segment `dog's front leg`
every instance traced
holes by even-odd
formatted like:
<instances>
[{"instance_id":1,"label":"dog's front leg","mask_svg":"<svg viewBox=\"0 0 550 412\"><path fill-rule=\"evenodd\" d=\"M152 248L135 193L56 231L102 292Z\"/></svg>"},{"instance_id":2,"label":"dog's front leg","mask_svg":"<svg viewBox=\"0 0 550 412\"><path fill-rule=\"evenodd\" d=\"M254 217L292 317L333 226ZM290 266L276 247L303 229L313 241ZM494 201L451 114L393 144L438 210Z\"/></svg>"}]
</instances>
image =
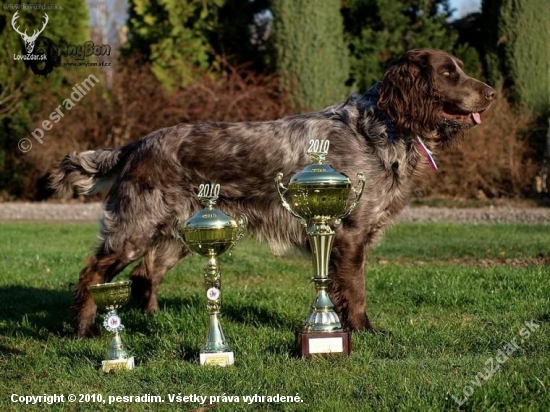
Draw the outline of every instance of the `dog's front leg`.
<instances>
[{"instance_id":1,"label":"dog's front leg","mask_svg":"<svg viewBox=\"0 0 550 412\"><path fill-rule=\"evenodd\" d=\"M335 310L339 316L344 328L349 331L361 331L373 329L366 312L365 267L366 251L365 242L361 241L362 236L357 233L348 233L342 229L337 234L331 256L329 294L335 306Z\"/></svg>"}]
</instances>

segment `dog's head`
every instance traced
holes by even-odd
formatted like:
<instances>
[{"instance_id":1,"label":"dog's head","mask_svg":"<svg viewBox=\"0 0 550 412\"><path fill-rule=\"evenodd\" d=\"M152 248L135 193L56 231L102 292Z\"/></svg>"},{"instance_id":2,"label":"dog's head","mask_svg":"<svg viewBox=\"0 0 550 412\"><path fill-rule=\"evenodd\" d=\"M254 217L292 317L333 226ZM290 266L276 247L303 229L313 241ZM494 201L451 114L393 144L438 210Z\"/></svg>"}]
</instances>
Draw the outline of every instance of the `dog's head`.
<instances>
[{"instance_id":1,"label":"dog's head","mask_svg":"<svg viewBox=\"0 0 550 412\"><path fill-rule=\"evenodd\" d=\"M463 130L481 123L481 115L490 105L496 94L494 89L484 83L465 74L462 68L463 64L459 59L441 50L425 49L407 51L396 61L390 65L381 79L377 105L391 121L396 132L421 136L431 136L436 131L440 140L447 140L460 135Z\"/></svg>"}]
</instances>

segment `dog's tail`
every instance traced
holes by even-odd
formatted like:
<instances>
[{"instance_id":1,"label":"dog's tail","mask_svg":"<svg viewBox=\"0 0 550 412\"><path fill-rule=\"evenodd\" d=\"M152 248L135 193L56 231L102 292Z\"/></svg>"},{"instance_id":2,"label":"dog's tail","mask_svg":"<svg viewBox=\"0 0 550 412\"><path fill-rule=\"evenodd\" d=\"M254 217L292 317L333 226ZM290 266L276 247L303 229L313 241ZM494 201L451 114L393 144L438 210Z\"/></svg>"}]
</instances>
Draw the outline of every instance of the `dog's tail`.
<instances>
[{"instance_id":1,"label":"dog's tail","mask_svg":"<svg viewBox=\"0 0 550 412\"><path fill-rule=\"evenodd\" d=\"M109 187L116 176L117 172L122 161L122 149L118 148L108 148L91 151L74 152L64 157L54 168L50 174L50 187L58 193L64 193L71 190L75 190L78 195L89 195L97 193Z\"/></svg>"}]
</instances>

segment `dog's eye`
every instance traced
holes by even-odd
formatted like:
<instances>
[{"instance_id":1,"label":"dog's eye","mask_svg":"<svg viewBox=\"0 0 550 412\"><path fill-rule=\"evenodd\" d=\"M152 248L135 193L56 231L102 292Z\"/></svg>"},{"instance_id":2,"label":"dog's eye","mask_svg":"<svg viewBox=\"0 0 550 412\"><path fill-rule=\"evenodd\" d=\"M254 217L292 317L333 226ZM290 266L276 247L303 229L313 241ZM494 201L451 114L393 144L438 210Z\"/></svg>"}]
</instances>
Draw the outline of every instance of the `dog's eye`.
<instances>
[{"instance_id":1,"label":"dog's eye","mask_svg":"<svg viewBox=\"0 0 550 412\"><path fill-rule=\"evenodd\" d=\"M444 76L449 76L451 75L450 71L447 70L440 73Z\"/></svg>"}]
</instances>

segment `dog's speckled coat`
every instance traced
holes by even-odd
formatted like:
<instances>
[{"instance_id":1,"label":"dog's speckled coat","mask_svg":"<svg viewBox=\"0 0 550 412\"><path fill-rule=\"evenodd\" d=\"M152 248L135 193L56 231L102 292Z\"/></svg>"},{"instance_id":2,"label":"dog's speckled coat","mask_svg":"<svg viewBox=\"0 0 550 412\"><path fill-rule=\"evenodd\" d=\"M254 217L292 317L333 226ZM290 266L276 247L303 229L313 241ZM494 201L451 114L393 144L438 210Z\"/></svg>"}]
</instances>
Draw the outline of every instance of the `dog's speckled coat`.
<instances>
[{"instance_id":1,"label":"dog's speckled coat","mask_svg":"<svg viewBox=\"0 0 550 412\"><path fill-rule=\"evenodd\" d=\"M442 51L425 49L409 51L388 68L380 82L361 98L353 98L319 112L303 114L265 122L182 124L158 130L138 141L119 148L73 153L65 157L52 173L52 187L59 191L75 188L80 193L93 193L110 183L102 220L101 241L96 253L82 270L76 291L77 333L82 337L94 334L95 306L87 290L88 285L109 281L131 262L141 259L130 275L133 282L132 291L144 310L151 312L158 310L157 291L164 274L188 253L176 240L172 231L172 223L175 216L183 220L200 208L196 195L200 183L220 183L222 187L218 207L229 215L247 214L250 230L261 240L268 241L275 252L289 246L308 247L305 232L296 219L282 207L273 179L281 171L287 180L310 163L307 152L309 139L327 139L331 142L327 162L356 182L357 172L364 172L366 179L364 194L358 207L337 228L330 264L331 280L330 295L343 324L348 330L364 330L372 328L366 313L365 270L366 250L405 206L413 190L430 168L415 140L418 135L432 151L462 136L462 130L479 122L479 113L488 108L495 94L489 86L464 74L459 60Z\"/></svg>"}]
</instances>

